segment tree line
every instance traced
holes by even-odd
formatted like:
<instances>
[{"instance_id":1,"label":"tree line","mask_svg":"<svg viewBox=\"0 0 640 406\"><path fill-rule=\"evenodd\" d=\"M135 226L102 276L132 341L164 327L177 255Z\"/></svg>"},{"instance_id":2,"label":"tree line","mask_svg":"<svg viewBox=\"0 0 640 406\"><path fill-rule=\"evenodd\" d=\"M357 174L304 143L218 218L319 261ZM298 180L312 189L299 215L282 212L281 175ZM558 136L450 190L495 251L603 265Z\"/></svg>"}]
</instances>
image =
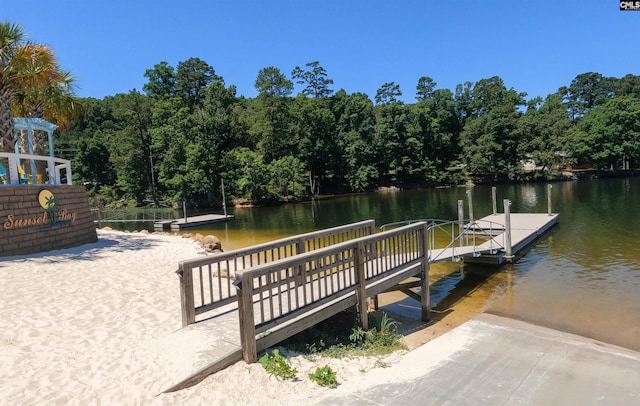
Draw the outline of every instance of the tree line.
<instances>
[{"instance_id":1,"label":"tree line","mask_svg":"<svg viewBox=\"0 0 640 406\"><path fill-rule=\"evenodd\" d=\"M163 61L143 73L147 80L142 89L98 99L73 97L73 76L58 67L49 48L25 41L18 26L4 22L0 27L0 143L4 151L13 152L11 116L42 117L61 127L56 137L56 155L73 159L74 183L84 183L97 204L114 205L170 204L184 200L200 207L220 204L223 180L227 199L257 204L304 199L315 194L370 191L382 186L415 187L461 183L469 179L513 180L546 179L558 176L566 166L585 164L599 171L635 168L640 152L640 77L630 74L618 79L593 72L578 74L571 83L544 97L532 97L507 86L496 76L457 85L454 90L441 88L428 76L417 79L414 103L401 102L402 90L394 81L382 84L373 99L364 93L335 90L334 82L318 61L295 67L288 76L273 65L260 70L255 78L256 98L238 97L235 86L229 85L204 61L194 57L178 63L176 68ZM36 60L48 67L34 66Z\"/></svg>"},{"instance_id":2,"label":"tree line","mask_svg":"<svg viewBox=\"0 0 640 406\"><path fill-rule=\"evenodd\" d=\"M507 87L499 76L459 84L454 91L437 87L437 83L427 76L417 79L415 104L399 101L402 91L393 81L381 85L372 101L367 94L333 89L333 81L318 61L294 68L289 77L274 66L259 70L254 84L259 96L252 98L238 96L234 85L227 86L213 67L195 57L171 66L163 61L144 73L148 81L141 90L98 99L84 99L86 113L62 134L64 143L77 151L73 157L75 176L106 202L129 201L135 204L186 201L202 206L220 204L222 181L228 198L254 203L302 199L314 194L369 191L381 186L416 187L460 183L471 177L519 180L556 177L567 165L588 164L598 170L625 169L638 161L640 150L640 76L630 75L615 79L591 72L579 74L570 84L545 98L526 99L526 94ZM535 170L527 169L526 162L533 163Z\"/></svg>"}]
</instances>

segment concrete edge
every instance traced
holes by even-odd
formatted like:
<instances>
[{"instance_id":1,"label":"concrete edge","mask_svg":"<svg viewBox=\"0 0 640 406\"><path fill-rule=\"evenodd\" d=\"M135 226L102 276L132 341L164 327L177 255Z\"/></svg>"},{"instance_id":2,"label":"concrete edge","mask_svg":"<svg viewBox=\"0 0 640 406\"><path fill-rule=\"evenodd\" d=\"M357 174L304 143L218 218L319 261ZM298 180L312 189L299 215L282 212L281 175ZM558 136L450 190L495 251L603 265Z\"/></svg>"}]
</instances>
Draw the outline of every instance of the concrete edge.
<instances>
[{"instance_id":1,"label":"concrete edge","mask_svg":"<svg viewBox=\"0 0 640 406\"><path fill-rule=\"evenodd\" d=\"M242 349L238 349L226 353L223 357L221 357L214 362L187 376L177 383L161 392L160 394L165 393L174 392L198 384L210 375L218 372L242 360Z\"/></svg>"},{"instance_id":2,"label":"concrete edge","mask_svg":"<svg viewBox=\"0 0 640 406\"><path fill-rule=\"evenodd\" d=\"M587 345L605 352L615 352L622 356L631 357L640 360L640 352L624 347L619 346L588 337L534 324L521 320L495 314L485 312L478 315L467 322L477 322L489 324L498 328L502 328L516 330L520 333L527 333L535 335L540 335L553 336L563 341L569 341L579 345Z\"/></svg>"}]
</instances>

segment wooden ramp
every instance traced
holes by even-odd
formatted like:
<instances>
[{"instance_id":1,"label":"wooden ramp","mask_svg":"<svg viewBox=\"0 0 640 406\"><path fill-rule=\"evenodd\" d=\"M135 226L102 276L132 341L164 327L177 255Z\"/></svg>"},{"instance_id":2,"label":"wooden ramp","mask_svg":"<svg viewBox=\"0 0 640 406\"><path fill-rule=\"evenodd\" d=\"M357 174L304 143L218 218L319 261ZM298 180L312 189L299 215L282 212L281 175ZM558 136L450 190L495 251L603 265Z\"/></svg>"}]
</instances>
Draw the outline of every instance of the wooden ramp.
<instances>
[{"instance_id":1,"label":"wooden ramp","mask_svg":"<svg viewBox=\"0 0 640 406\"><path fill-rule=\"evenodd\" d=\"M216 310L216 314L176 332L161 343L158 362L168 366L170 378L161 390L172 391L189 386L243 358L247 361L257 361L257 352L265 349L345 308L358 304L360 309L367 309L366 299L391 289L411 277L422 278L418 283L404 285L405 289L418 288L428 292L428 263L449 260L462 260L469 263L500 265L512 258L506 256L505 244L504 213L484 217L465 227L465 237L476 237L475 244L437 249L428 249L427 225L422 222L389 231L363 236L307 252L296 251L289 256L243 269L236 269L234 287L239 293L238 301L230 303ZM525 249L557 223L559 215L510 213L511 252L514 257L522 256ZM422 316L427 316L430 309L429 296L411 295L421 302ZM196 282L213 278L199 267ZM191 274L191 268L186 268L181 279ZM201 346L191 344L195 337L206 338L197 341ZM177 345L181 352L167 350ZM366 319L366 311L361 313L361 321ZM205 271L211 271L211 266L204 266ZM194 285L192 280L184 286Z\"/></svg>"},{"instance_id":2,"label":"wooden ramp","mask_svg":"<svg viewBox=\"0 0 640 406\"><path fill-rule=\"evenodd\" d=\"M234 220L234 216L230 215L207 214L207 215L194 216L185 218L169 220L154 221L154 230L165 230L169 229L173 231L179 231L185 228L195 227L214 223L230 221Z\"/></svg>"}]
</instances>

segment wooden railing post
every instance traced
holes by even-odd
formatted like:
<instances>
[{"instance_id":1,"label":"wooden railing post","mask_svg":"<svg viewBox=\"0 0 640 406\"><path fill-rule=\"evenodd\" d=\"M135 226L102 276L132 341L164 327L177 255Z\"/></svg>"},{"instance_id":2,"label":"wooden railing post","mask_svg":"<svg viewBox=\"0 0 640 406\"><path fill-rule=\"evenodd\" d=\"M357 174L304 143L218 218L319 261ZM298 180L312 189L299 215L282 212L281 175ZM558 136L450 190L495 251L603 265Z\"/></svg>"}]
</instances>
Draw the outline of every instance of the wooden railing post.
<instances>
[{"instance_id":1,"label":"wooden railing post","mask_svg":"<svg viewBox=\"0 0 640 406\"><path fill-rule=\"evenodd\" d=\"M369 245L369 250L368 255L370 260L377 259L378 257L377 243L375 242L374 242ZM370 236L374 235L376 232L375 223L376 222L372 220L369 225L369 226L367 230L367 235ZM376 299L377 301L377 297L376 295Z\"/></svg>"},{"instance_id":2,"label":"wooden railing post","mask_svg":"<svg viewBox=\"0 0 640 406\"><path fill-rule=\"evenodd\" d=\"M375 233L375 221L372 220L369 224L368 230L368 234L366 235L374 235Z\"/></svg>"},{"instance_id":3,"label":"wooden railing post","mask_svg":"<svg viewBox=\"0 0 640 406\"><path fill-rule=\"evenodd\" d=\"M252 296L252 282L251 275L241 271L236 275L236 279L234 283L238 299L238 308L240 336L244 362L251 363L257 362L257 351L256 334Z\"/></svg>"},{"instance_id":4,"label":"wooden railing post","mask_svg":"<svg viewBox=\"0 0 640 406\"><path fill-rule=\"evenodd\" d=\"M377 260L378 256L377 242L373 242L368 244L367 248L368 252L367 253L367 259L370 261ZM376 230L375 225L375 221L371 220L367 229L367 236L371 236L375 234ZM374 295L372 299L373 303L373 309L377 311L379 308L379 299L378 295Z\"/></svg>"},{"instance_id":5,"label":"wooden railing post","mask_svg":"<svg viewBox=\"0 0 640 406\"><path fill-rule=\"evenodd\" d=\"M428 224L425 224L423 228L419 232L419 238L422 254L421 288L421 315L422 321L430 321L430 286L429 282L430 264L428 233Z\"/></svg>"},{"instance_id":6,"label":"wooden railing post","mask_svg":"<svg viewBox=\"0 0 640 406\"><path fill-rule=\"evenodd\" d=\"M358 284L356 292L358 310L359 312L361 325L364 330L368 330L368 306L366 294L365 260L364 251L364 242L359 240L354 248L354 263Z\"/></svg>"},{"instance_id":7,"label":"wooden railing post","mask_svg":"<svg viewBox=\"0 0 640 406\"><path fill-rule=\"evenodd\" d=\"M298 281L299 284L302 284L302 282L306 277L306 268L305 264L301 264L296 267L297 271ZM299 255L305 252L305 241L301 239L297 239L299 240L295 243L296 249L296 255Z\"/></svg>"},{"instance_id":8,"label":"wooden railing post","mask_svg":"<svg viewBox=\"0 0 640 406\"><path fill-rule=\"evenodd\" d=\"M183 327L195 323L195 308L194 303L193 280L192 267L188 265L186 266L181 262L179 265L178 273L180 280L181 311L182 317L182 323Z\"/></svg>"}]
</instances>

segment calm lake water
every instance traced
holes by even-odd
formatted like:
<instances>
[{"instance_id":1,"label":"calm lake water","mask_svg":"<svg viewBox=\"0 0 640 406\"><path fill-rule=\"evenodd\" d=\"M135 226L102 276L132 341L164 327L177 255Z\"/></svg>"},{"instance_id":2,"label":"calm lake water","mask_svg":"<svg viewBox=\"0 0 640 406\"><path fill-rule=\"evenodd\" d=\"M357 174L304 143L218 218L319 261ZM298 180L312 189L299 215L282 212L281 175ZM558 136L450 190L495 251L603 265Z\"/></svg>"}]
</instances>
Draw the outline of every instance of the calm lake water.
<instances>
[{"instance_id":1,"label":"calm lake water","mask_svg":"<svg viewBox=\"0 0 640 406\"><path fill-rule=\"evenodd\" d=\"M485 290L487 300L483 303L474 305L495 313L578 334L640 351L640 246L637 235L640 228L640 177L554 183L551 190L552 211L560 214L558 225L532 246L525 256L516 263L502 268L497 272L449 263L433 267L441 281L432 287L432 306L445 305L448 295L457 289L456 295L464 297L465 289ZM468 216L466 188L443 189L350 195L317 201L276 207L228 210L237 217L234 222L190 230L219 236L225 251L296 234L373 218L378 226L402 220L426 218L457 219L457 200L465 200L465 216ZM507 198L512 200L511 212L547 212L547 184L524 184L520 185L501 185L497 186L498 210L502 212L502 200ZM491 214L491 186L477 186L472 191L475 218Z\"/></svg>"}]
</instances>

